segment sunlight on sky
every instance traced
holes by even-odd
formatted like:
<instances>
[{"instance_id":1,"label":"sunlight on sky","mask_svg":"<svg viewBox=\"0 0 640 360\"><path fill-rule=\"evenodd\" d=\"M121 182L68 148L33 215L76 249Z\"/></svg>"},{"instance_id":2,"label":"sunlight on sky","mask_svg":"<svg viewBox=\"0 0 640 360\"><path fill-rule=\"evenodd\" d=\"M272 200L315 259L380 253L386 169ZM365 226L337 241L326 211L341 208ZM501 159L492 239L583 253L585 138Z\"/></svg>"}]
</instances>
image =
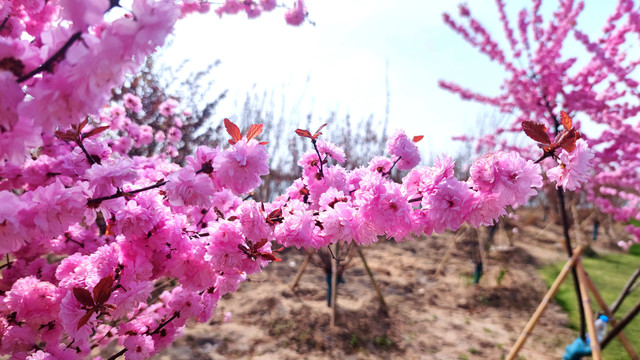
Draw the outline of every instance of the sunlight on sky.
<instances>
[{"instance_id":1,"label":"sunlight on sky","mask_svg":"<svg viewBox=\"0 0 640 360\"><path fill-rule=\"evenodd\" d=\"M222 90L229 89L229 96L219 105L217 117L221 120L239 113L248 93L272 93L275 99L284 99L285 104L276 104L275 109L286 109L282 115L296 125L305 123L307 114L313 114L312 128L317 127L332 112L337 112L339 120L349 113L353 122L373 115L380 124L384 120L386 101L385 70L387 63L390 98L389 131L402 127L409 135L423 134L426 138L419 144L424 157L457 150L450 140L451 136L474 133L478 117L492 118L493 109L464 101L438 87L438 80L445 79L489 95L497 95L504 73L499 66L490 62L443 24L442 13L446 11L457 17L457 1L414 0L401 2L360 0L306 0L310 18L316 25L306 23L297 28L286 25L283 18L284 10L279 9L250 21L243 15L218 17L213 11L206 15L191 15L190 19L178 23L173 44L167 51L165 60L177 65L185 59L190 60L188 71L198 71L219 59L222 64L211 73L214 84L211 100ZM578 27L589 34L598 34L616 2L590 0L579 18ZM499 43L506 45L494 1L479 0L468 3L471 10L491 32ZM557 3L546 1L543 10L546 19ZM509 1L508 12L514 15L520 8Z\"/></svg>"}]
</instances>

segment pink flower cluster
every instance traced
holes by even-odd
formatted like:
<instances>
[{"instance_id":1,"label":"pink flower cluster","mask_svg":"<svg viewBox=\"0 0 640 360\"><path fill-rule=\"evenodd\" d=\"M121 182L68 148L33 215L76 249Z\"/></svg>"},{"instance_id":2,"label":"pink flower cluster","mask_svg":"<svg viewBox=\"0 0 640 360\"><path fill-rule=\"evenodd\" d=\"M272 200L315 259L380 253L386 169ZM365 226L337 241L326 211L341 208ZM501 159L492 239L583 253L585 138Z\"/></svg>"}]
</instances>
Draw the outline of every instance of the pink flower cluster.
<instances>
[{"instance_id":1,"label":"pink flower cluster","mask_svg":"<svg viewBox=\"0 0 640 360\"><path fill-rule=\"evenodd\" d=\"M275 245L317 248L339 241L368 244L385 235L400 241L412 235L456 229L464 222L487 225L506 212L504 207L522 205L541 183L538 167L514 153L497 153L478 162L471 180L461 181L453 176L453 163L446 158L427 168L413 169L420 161L416 145L402 132L395 132L387 146L390 158L376 158L367 166L349 170L339 165L346 160L344 150L309 133L313 147L298 160L303 173L284 194L269 204L242 198L261 184L261 176L269 173L267 148L257 140L263 125L252 125L244 136L233 122L224 121L232 140L227 148L200 146L182 167L169 161L182 137L183 125L176 100L166 100L155 109L142 109L144 101L133 94L124 95L121 103L104 108L113 87L122 83L165 39L178 19L193 11L206 12L210 5L198 0L134 0L122 16L104 16L115 3L105 0L0 1L0 201L0 253L5 262L0 268L0 353L19 359L81 359L89 357L93 349L103 349L114 343L123 348L126 359L147 359L172 343L189 320L209 321L220 298L272 261L279 261ZM272 0L258 1L226 1L219 13L245 12L251 17L277 6ZM170 126L161 131L131 120L140 111L158 111ZM131 148L149 145L156 140L171 156L128 156ZM299 25L306 17L305 5L299 0L284 16L290 24ZM392 181L389 174L396 165L399 170L411 170L399 184ZM155 290L164 283L176 284L159 294Z\"/></svg>"},{"instance_id":2,"label":"pink flower cluster","mask_svg":"<svg viewBox=\"0 0 640 360\"><path fill-rule=\"evenodd\" d=\"M640 219L640 208L633 209L629 204L640 201L639 195L622 196L603 193L600 188L633 189L640 190L640 160L635 155L640 147L640 127L636 125L639 112L637 71L640 64L627 50L636 45L635 39L640 31L640 8L627 0L618 1L614 12L601 20L606 24L598 35L588 35L582 28L579 16L584 8L584 2L560 0L550 19L544 21L541 11L542 1L536 0L519 11L515 22L508 19L504 1L497 0L497 12L507 48L502 48L466 5L462 5L459 20L448 14L444 14L444 22L480 53L501 66L505 72L500 94L488 96L442 80L440 86L464 99L490 105L512 118L511 122L499 127L476 139L466 139L476 142L478 151L513 150L526 157L539 156L529 141L526 145L511 145L504 136L520 132L525 121L541 121L557 135L556 129L561 128L560 109L576 116L575 126L579 131L582 120L598 125L599 133L586 137L591 150L586 150L586 145L580 145L570 153L557 149L561 164L558 168L550 161L544 163L548 177L567 190L575 190L583 183L588 200L619 221L626 222L633 218ZM567 50L572 41L585 50L579 55ZM640 242L640 231L633 230L629 232Z\"/></svg>"}]
</instances>

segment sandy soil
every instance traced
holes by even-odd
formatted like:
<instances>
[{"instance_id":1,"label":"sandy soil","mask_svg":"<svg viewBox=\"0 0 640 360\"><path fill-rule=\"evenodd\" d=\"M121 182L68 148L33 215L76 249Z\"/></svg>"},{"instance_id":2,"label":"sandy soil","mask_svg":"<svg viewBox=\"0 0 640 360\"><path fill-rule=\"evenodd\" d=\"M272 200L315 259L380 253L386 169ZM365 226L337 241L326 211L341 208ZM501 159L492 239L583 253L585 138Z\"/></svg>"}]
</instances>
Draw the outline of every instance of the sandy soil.
<instances>
[{"instance_id":1,"label":"sandy soil","mask_svg":"<svg viewBox=\"0 0 640 360\"><path fill-rule=\"evenodd\" d=\"M560 227L556 225L542 227L534 224L520 226L516 234L509 229L498 231L492 247L487 251L484 275L477 286L471 283L474 265L471 259L478 256L477 235L468 232L460 238L441 275L436 277L434 272L456 235L450 234L399 243L384 241L365 247L363 251L389 307L383 308L358 256L354 256L344 272L345 283L339 285L337 327L329 327L330 310L327 306L325 273L317 256L308 267L294 291L289 287L304 257L304 252L293 249L283 252L283 262L273 264L243 284L237 293L227 295L220 302L216 316L207 324L194 324L185 329L183 336L173 347L154 357L158 359L403 359L498 359L506 355L547 290L535 269L545 264L566 259L560 240ZM532 333L521 353L521 359L559 359L574 335L567 327L568 319L556 304L551 304ZM231 319L224 320L226 312L231 312Z\"/></svg>"}]
</instances>

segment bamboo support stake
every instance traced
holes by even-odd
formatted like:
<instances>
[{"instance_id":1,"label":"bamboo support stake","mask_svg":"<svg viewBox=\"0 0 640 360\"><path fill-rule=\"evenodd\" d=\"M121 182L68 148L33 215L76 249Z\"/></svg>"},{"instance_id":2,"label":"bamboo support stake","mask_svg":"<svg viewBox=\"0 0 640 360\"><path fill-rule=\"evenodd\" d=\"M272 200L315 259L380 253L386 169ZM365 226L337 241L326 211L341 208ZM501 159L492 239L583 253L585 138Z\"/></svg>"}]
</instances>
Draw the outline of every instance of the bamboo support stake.
<instances>
[{"instance_id":1,"label":"bamboo support stake","mask_svg":"<svg viewBox=\"0 0 640 360\"><path fill-rule=\"evenodd\" d=\"M593 295L596 301L607 317L609 317L609 322L613 328L617 325L617 322L604 299L602 297L595 286L589 275L585 271L585 283L589 290ZM631 360L640 360L629 340L622 331L617 335L620 342L628 354ZM579 267L582 267L582 263L580 263Z\"/></svg>"},{"instance_id":2,"label":"bamboo support stake","mask_svg":"<svg viewBox=\"0 0 640 360\"><path fill-rule=\"evenodd\" d=\"M465 233L466 232L468 228L466 226L463 231L458 235L450 245L437 268L436 267L435 276L440 276L443 270L444 266L450 257L456 244Z\"/></svg>"},{"instance_id":3,"label":"bamboo support stake","mask_svg":"<svg viewBox=\"0 0 640 360\"><path fill-rule=\"evenodd\" d=\"M362 261L366 271L370 278L373 285L382 305L386 308L387 306L381 291L376 282L373 276L373 274L368 265L362 251L360 247L357 247L357 251Z\"/></svg>"},{"instance_id":4,"label":"bamboo support stake","mask_svg":"<svg viewBox=\"0 0 640 360\"><path fill-rule=\"evenodd\" d=\"M579 259L576 264L579 281L581 299L585 310L585 319L590 340L590 344L592 353L592 360L602 360L601 352L596 333L591 305L591 301L585 283L587 281L584 269Z\"/></svg>"},{"instance_id":5,"label":"bamboo support stake","mask_svg":"<svg viewBox=\"0 0 640 360\"><path fill-rule=\"evenodd\" d=\"M331 260L332 267L331 268L331 291L330 306L331 310L330 319L330 326L335 328L335 324L337 312L337 303L336 305L337 297L338 269L339 263L339 241L334 244L333 258Z\"/></svg>"},{"instance_id":6,"label":"bamboo support stake","mask_svg":"<svg viewBox=\"0 0 640 360\"><path fill-rule=\"evenodd\" d=\"M307 251L304 259L299 269L298 270L292 283L290 286L290 290L293 291L297 285L308 265L312 256L313 256L313 252L311 251Z\"/></svg>"},{"instance_id":7,"label":"bamboo support stake","mask_svg":"<svg viewBox=\"0 0 640 360\"><path fill-rule=\"evenodd\" d=\"M640 313L640 302L638 302L631 311L624 316L620 321L605 337L600 343L600 348L604 349L612 339L628 325L634 317Z\"/></svg>"},{"instance_id":8,"label":"bamboo support stake","mask_svg":"<svg viewBox=\"0 0 640 360\"><path fill-rule=\"evenodd\" d=\"M505 359L506 360L514 360L522 347L542 314L557 291L559 287L566 277L569 272L573 267L583 250L583 246L578 246L573 255L565 264L560 273L546 294L531 318L527 324L511 350Z\"/></svg>"}]
</instances>

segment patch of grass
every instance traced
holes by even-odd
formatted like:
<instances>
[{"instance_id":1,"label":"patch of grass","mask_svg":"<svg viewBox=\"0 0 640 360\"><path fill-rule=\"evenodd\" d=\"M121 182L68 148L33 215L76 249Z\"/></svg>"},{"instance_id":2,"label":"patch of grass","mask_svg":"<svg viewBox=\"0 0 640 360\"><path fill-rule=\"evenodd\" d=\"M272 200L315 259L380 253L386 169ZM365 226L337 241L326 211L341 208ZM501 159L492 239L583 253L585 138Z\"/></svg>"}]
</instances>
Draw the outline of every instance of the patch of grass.
<instances>
[{"instance_id":1,"label":"patch of grass","mask_svg":"<svg viewBox=\"0 0 640 360\"><path fill-rule=\"evenodd\" d=\"M468 349L468 351L470 354L477 355L481 353L481 351L473 347L472 347Z\"/></svg>"},{"instance_id":2,"label":"patch of grass","mask_svg":"<svg viewBox=\"0 0 640 360\"><path fill-rule=\"evenodd\" d=\"M504 278L507 272L506 269L502 268L501 268L497 277L496 280L497 285L500 286L502 281Z\"/></svg>"},{"instance_id":3,"label":"patch of grass","mask_svg":"<svg viewBox=\"0 0 640 360\"><path fill-rule=\"evenodd\" d=\"M610 305L617 297L630 276L640 265L640 257L626 254L608 254L590 258L583 258L584 267L595 284L604 300ZM579 318L577 298L574 289L572 276L569 274L556 294L555 300L569 315L571 329L579 330ZM620 360L629 359L627 354L616 337L603 351L603 360ZM616 313L616 319L622 318L640 299L640 291L636 290L627 296L621 307ZM540 272L545 281L550 287L565 263L543 267ZM633 344L635 339L640 339L640 316L634 319L623 331ZM600 309L592 297L592 305L595 311ZM640 348L635 342L635 350L640 352Z\"/></svg>"},{"instance_id":4,"label":"patch of grass","mask_svg":"<svg viewBox=\"0 0 640 360\"><path fill-rule=\"evenodd\" d=\"M390 350L394 343L393 342L389 337L385 336L375 336L373 339L373 345L377 348L379 348L385 350Z\"/></svg>"},{"instance_id":5,"label":"patch of grass","mask_svg":"<svg viewBox=\"0 0 640 360\"><path fill-rule=\"evenodd\" d=\"M460 354L462 355L459 355L457 359L460 360L467 360L470 358L466 355L464 354Z\"/></svg>"}]
</instances>

